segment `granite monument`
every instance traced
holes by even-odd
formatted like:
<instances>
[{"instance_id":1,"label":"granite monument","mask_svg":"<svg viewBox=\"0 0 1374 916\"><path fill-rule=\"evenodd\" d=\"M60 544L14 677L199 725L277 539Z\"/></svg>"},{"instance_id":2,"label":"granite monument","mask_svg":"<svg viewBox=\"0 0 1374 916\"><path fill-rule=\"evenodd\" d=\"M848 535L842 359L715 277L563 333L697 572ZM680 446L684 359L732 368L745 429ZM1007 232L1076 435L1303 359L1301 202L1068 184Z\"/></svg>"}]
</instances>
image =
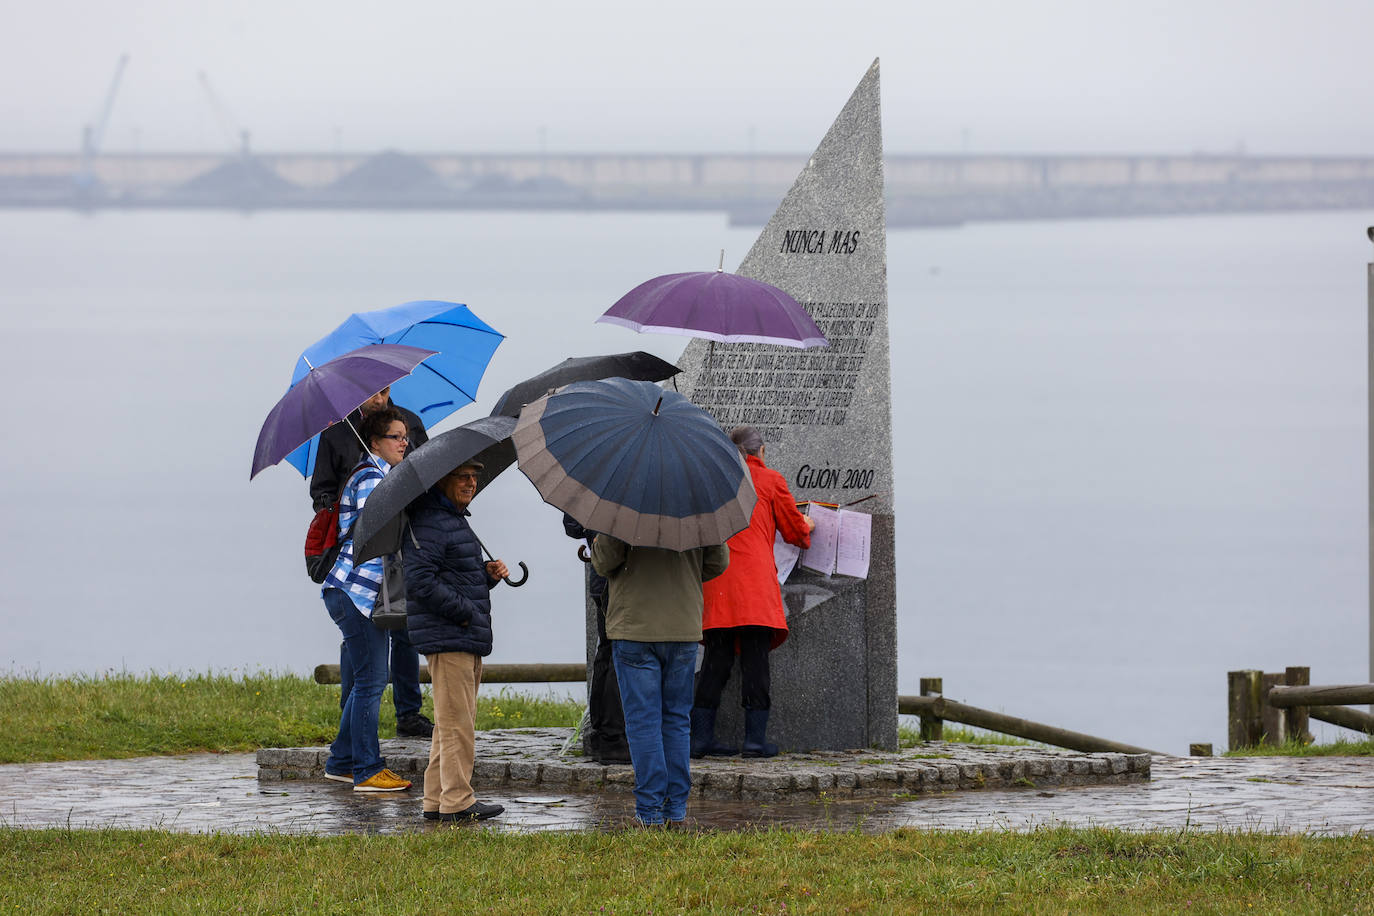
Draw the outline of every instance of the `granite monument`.
<instances>
[{"instance_id":1,"label":"granite monument","mask_svg":"<svg viewBox=\"0 0 1374 916\"><path fill-rule=\"evenodd\" d=\"M896 609L889 345L879 63L874 61L736 272L781 287L804 305L829 341L829 347L803 350L776 345L691 342L680 360L679 388L729 429L742 423L757 427L765 435L768 465L783 474L797 499L846 506L872 515L868 578L823 575L798 567L782 588L791 636L771 654L772 706L768 737L786 751L897 747ZM744 732L737 666L720 707L716 735L738 745Z\"/></svg>"}]
</instances>

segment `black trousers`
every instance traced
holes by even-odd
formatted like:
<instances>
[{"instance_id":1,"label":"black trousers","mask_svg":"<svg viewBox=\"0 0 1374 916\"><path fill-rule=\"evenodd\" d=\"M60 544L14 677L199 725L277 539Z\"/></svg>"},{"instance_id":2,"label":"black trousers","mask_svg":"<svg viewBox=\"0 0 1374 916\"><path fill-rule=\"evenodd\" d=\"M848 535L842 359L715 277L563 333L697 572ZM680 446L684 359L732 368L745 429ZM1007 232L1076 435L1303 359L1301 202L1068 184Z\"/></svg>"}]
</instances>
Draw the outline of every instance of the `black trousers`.
<instances>
[{"instance_id":1,"label":"black trousers","mask_svg":"<svg viewBox=\"0 0 1374 916\"><path fill-rule=\"evenodd\" d=\"M593 658L588 700L589 731L585 743L586 751L593 756L623 756L628 760L628 746L625 735L623 710L612 658L612 648L606 633L605 616L607 605L607 597L604 592L594 598L597 610L598 643Z\"/></svg>"},{"instance_id":2,"label":"black trousers","mask_svg":"<svg viewBox=\"0 0 1374 916\"><path fill-rule=\"evenodd\" d=\"M767 710L771 707L770 688L769 654L772 638L772 628L758 626L706 629L703 636L704 657L695 692L694 706L715 709L719 707L723 690L729 680L738 644L741 674L741 701L745 710Z\"/></svg>"}]
</instances>

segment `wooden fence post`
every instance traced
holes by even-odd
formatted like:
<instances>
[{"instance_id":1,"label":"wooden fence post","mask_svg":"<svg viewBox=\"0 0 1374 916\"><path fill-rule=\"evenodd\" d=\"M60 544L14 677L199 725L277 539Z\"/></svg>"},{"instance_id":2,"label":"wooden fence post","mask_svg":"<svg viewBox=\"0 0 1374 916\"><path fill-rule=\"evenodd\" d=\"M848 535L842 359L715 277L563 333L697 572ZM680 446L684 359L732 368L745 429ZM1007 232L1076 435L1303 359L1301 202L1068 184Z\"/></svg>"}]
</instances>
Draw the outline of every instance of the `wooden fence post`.
<instances>
[{"instance_id":1,"label":"wooden fence post","mask_svg":"<svg viewBox=\"0 0 1374 916\"><path fill-rule=\"evenodd\" d=\"M922 741L934 741L943 739L943 719L930 715L921 715L920 720L920 736ZM942 678L921 678L919 682L920 696L943 696Z\"/></svg>"},{"instance_id":2,"label":"wooden fence post","mask_svg":"<svg viewBox=\"0 0 1374 916\"><path fill-rule=\"evenodd\" d=\"M1305 705L1284 710L1286 717L1286 735L1302 744L1311 744L1314 738L1309 729L1309 710ZM1310 686L1310 667L1290 667L1285 668L1284 686Z\"/></svg>"},{"instance_id":3,"label":"wooden fence post","mask_svg":"<svg viewBox=\"0 0 1374 916\"><path fill-rule=\"evenodd\" d=\"M1270 688L1285 684L1283 673L1263 673L1261 677L1260 698L1261 732L1258 743L1273 746L1282 746L1288 739L1287 727L1289 722L1288 711L1271 707L1266 700Z\"/></svg>"},{"instance_id":4,"label":"wooden fence post","mask_svg":"<svg viewBox=\"0 0 1374 916\"><path fill-rule=\"evenodd\" d=\"M1263 726L1261 714L1261 687L1263 671L1248 669L1228 672L1228 746L1231 751L1259 744Z\"/></svg>"}]
</instances>

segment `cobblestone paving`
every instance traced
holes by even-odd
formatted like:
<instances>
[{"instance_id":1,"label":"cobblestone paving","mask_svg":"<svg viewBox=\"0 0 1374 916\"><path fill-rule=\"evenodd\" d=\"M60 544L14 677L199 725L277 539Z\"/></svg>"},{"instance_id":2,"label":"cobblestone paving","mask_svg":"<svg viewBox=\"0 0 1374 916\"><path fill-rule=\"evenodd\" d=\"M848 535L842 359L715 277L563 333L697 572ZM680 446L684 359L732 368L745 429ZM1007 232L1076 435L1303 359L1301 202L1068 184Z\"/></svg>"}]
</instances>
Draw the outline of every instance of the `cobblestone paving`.
<instances>
[{"instance_id":1,"label":"cobblestone paving","mask_svg":"<svg viewBox=\"0 0 1374 916\"><path fill-rule=\"evenodd\" d=\"M937 742L892 753L874 750L780 755L774 759L710 758L692 763L693 797L714 800L809 801L864 797L890 799L895 795L918 795L993 788L1118 784L1148 780L1151 760L1149 754L1087 754L1041 747L952 744ZM568 728L530 728L478 732L473 784L476 790L583 791L631 793L634 776L629 765L603 766L593 760L559 754L573 733ZM267 780L323 779L327 748L278 748L257 751L260 778ZM384 740L382 750L391 769L406 778L421 783L428 762L429 742L413 739Z\"/></svg>"},{"instance_id":2,"label":"cobblestone paving","mask_svg":"<svg viewBox=\"0 0 1374 916\"><path fill-rule=\"evenodd\" d=\"M727 830L774 826L813 830L974 829L1022 829L1053 824L1150 829L1241 830L1277 833L1374 834L1374 758L1178 758L1154 757L1151 781L1117 785L936 792L912 798L874 797L774 801L693 798L688 815L701 828ZM418 792L362 796L345 785L321 780L261 781L253 754L204 755L0 766L0 823L11 826L131 827L200 832L389 833L448 828L421 819ZM618 829L630 825L634 806L628 793L503 787L481 790L480 798L507 806L505 815L471 828L516 832Z\"/></svg>"}]
</instances>

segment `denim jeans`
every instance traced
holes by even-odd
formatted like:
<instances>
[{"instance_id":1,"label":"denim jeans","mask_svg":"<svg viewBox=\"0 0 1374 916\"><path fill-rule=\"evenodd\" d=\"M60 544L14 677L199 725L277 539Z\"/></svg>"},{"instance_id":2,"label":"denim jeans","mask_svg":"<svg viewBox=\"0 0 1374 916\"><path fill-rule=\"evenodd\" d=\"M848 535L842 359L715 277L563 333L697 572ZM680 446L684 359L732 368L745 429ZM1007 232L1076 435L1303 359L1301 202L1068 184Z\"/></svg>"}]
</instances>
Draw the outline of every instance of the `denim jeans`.
<instances>
[{"instance_id":1,"label":"denim jeans","mask_svg":"<svg viewBox=\"0 0 1374 916\"><path fill-rule=\"evenodd\" d=\"M394 707L397 721L421 711L422 697L419 681L419 655L411 643L406 628L385 631L390 635L390 665ZM351 691L354 678L346 644L340 643L340 658L341 708L345 705Z\"/></svg>"},{"instance_id":2,"label":"denim jeans","mask_svg":"<svg viewBox=\"0 0 1374 916\"><path fill-rule=\"evenodd\" d=\"M334 773L353 773L355 786L383 769L385 762L381 756L378 738L378 721L381 697L388 679L387 655L388 645L387 634L373 625L370 619L360 612L346 593L338 588L326 588L322 594L326 608L341 632L353 675L353 686L342 710L338 735L331 747L325 770Z\"/></svg>"},{"instance_id":3,"label":"denim jeans","mask_svg":"<svg viewBox=\"0 0 1374 916\"><path fill-rule=\"evenodd\" d=\"M646 642L612 640L612 651L624 711L626 735L635 776L636 817L646 825L683 820L690 790L690 717L697 643L680 642Z\"/></svg>"}]
</instances>

